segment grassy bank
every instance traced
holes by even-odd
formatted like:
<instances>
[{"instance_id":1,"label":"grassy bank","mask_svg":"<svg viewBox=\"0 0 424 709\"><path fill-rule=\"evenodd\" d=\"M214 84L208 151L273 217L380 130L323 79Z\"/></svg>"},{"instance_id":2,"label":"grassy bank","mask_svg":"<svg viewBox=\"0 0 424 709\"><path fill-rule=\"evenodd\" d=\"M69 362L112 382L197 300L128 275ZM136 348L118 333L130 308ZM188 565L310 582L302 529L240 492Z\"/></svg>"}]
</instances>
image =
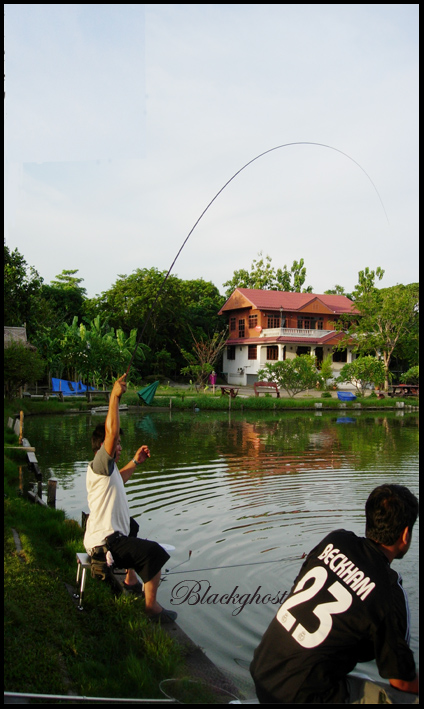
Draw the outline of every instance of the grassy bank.
<instances>
[{"instance_id":1,"label":"grassy bank","mask_svg":"<svg viewBox=\"0 0 424 709\"><path fill-rule=\"evenodd\" d=\"M321 410L354 410L358 408L379 410L388 409L394 410L399 400L387 399L381 400L368 397L360 398L353 402L347 402L343 405L336 399L325 399L312 396L305 398L284 398L280 399L263 397L249 397L245 398L238 396L230 401L228 397L215 397L199 394L197 395L188 395L181 397L173 397L170 405L170 396L156 396L153 402L153 406L161 406L169 408L190 409L196 407L202 410L216 410L255 411L272 410L279 411L316 409L318 404ZM419 405L418 400L410 398L404 401L404 407Z\"/></svg>"},{"instance_id":2,"label":"grassy bank","mask_svg":"<svg viewBox=\"0 0 424 709\"><path fill-rule=\"evenodd\" d=\"M84 611L79 611L66 585L75 586L75 554L82 549L82 530L74 520L67 519L64 512L33 504L21 495L19 489L19 469L27 465L24 452L9 450L4 462L5 491L4 512L5 624L5 648L4 671L6 691L65 695L70 692L79 695L105 697L163 698L158 685L163 679L185 675L180 647L160 627L150 624L143 612L144 600L115 596L109 586L89 579ZM5 443L16 444L17 439L9 429L5 431ZM18 552L12 530L17 532L22 548Z\"/></svg>"},{"instance_id":3,"label":"grassy bank","mask_svg":"<svg viewBox=\"0 0 424 709\"><path fill-rule=\"evenodd\" d=\"M238 397L230 400L228 396L222 396L219 389L214 393L210 389L200 392L196 391L195 387L183 387L159 385L152 406L157 407L185 409L222 410L280 410L315 409L317 404L323 410L355 409L359 407L366 409L394 409L403 401L405 407L411 406L415 407L419 406L419 399L411 397L403 399L387 397L383 399L370 395L359 397L355 401L343 403L338 400L336 393L310 391L290 398L283 393L279 399L270 394L256 398L249 389L240 388ZM52 397L47 401L30 398L17 399L4 406L12 417L22 410L26 414L50 414L67 412L88 412L95 406L106 406L105 397L97 396L91 404L84 398L65 397L64 403ZM137 394L138 389L130 386L121 402L131 407L135 406L145 410L149 408L143 404Z\"/></svg>"}]
</instances>

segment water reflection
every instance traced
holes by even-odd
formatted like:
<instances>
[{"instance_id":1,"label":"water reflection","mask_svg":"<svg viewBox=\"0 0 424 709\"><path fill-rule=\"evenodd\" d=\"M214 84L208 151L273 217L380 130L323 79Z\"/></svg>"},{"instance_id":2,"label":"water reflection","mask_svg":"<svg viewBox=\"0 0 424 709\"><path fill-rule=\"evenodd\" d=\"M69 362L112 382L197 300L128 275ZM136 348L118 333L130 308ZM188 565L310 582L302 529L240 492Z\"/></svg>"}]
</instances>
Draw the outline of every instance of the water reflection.
<instances>
[{"instance_id":1,"label":"water reflection","mask_svg":"<svg viewBox=\"0 0 424 709\"><path fill-rule=\"evenodd\" d=\"M230 670L241 681L250 682L246 668L259 639L278 608L273 604L253 601L234 616L234 605L213 603L212 597L230 593L237 585L238 593L253 594L257 588L270 598L289 590L303 557L328 531L342 527L364 534L364 503L372 488L384 482L397 482L408 486L414 493L418 493L418 416L360 412L351 417L325 413L231 413L217 412L124 414L120 419L124 431L122 461L130 460L141 443L149 444L152 456L126 485L132 515L139 519L141 535L177 546L169 562L169 572L160 590L162 602L172 605L174 588L183 581L200 584L202 595L177 606L181 625L218 665ZM85 474L90 455L90 432L103 417L93 416L27 417L24 434L37 449L36 455L46 480L51 474L58 479L58 504L79 521L86 507ZM408 555L394 567L402 573L411 601L413 649L418 652L418 528ZM377 677L376 667L366 665L367 673Z\"/></svg>"}]
</instances>

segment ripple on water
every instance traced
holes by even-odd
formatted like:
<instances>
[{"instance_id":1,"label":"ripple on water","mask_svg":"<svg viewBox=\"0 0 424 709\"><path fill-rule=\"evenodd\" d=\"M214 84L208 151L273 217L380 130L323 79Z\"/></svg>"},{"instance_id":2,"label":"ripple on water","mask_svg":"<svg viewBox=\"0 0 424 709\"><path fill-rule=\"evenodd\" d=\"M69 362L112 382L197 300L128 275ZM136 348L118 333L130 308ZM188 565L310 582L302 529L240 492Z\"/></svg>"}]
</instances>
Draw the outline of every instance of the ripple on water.
<instances>
[{"instance_id":1,"label":"ripple on water","mask_svg":"<svg viewBox=\"0 0 424 709\"><path fill-rule=\"evenodd\" d=\"M337 423L336 416L287 415L279 417L233 418L222 416L152 415L125 418L124 459L129 459L140 444L140 431L152 450L152 457L126 485L131 512L140 524L140 535L176 546L167 567L171 572L160 587L160 598L169 605L174 586L181 581L210 585L209 602L181 603L177 608L181 625L217 665L232 669L244 680L249 677L248 667L254 650L279 605L269 602L248 604L237 613L237 604L213 603L212 594L229 594L236 586L242 594L252 594L259 588L271 598L290 589L302 563L302 555L309 552L330 530L343 527L364 535L364 503L371 489L384 482L400 482L418 493L418 450L416 417L397 418L384 415L357 417L355 422ZM79 521L86 506L85 477L87 462L87 425L70 418L59 425L54 417L32 418L27 436L36 447L40 466L58 479L58 502ZM418 653L418 522L409 554L396 564L410 596L412 624L412 648ZM56 459L50 458L56 449Z\"/></svg>"}]
</instances>

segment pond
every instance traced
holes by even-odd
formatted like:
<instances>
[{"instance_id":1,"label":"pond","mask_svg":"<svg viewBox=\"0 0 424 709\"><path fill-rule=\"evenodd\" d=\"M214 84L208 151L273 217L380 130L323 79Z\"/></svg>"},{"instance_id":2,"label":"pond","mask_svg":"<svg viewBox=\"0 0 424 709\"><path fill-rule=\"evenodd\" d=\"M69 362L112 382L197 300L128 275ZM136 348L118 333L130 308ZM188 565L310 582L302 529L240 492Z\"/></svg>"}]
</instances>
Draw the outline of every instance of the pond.
<instances>
[{"instance_id":1,"label":"pond","mask_svg":"<svg viewBox=\"0 0 424 709\"><path fill-rule=\"evenodd\" d=\"M301 567L301 557L332 529L345 528L364 535L364 503L373 488L387 481L405 485L418 495L418 415L413 413L357 412L352 416L315 412L288 413L149 412L121 413L123 451L121 461L124 465L144 442L151 448L151 457L126 485L131 512L140 525L139 535L175 546L157 598L164 606L178 611L180 627L204 650L209 658L248 693L253 687L248 669L254 650ZM58 478L57 506L65 509L68 515L81 522L81 510L87 511L85 481L87 462L91 460L90 439L92 429L105 415L27 416L24 433L34 447L45 482L51 476ZM393 562L393 567L402 574L409 597L412 617L412 646L418 665L418 521L410 550L403 560ZM376 664L367 662L358 668L377 679Z\"/></svg>"}]
</instances>

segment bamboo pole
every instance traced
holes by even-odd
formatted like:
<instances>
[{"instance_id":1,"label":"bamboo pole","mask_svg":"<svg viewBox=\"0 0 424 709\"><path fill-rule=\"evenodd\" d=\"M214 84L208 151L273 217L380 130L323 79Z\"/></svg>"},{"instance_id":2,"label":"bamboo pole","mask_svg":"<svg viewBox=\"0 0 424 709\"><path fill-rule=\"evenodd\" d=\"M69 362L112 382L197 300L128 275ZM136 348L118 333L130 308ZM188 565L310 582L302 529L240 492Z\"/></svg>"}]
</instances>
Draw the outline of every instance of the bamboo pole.
<instances>
[{"instance_id":1,"label":"bamboo pole","mask_svg":"<svg viewBox=\"0 0 424 709\"><path fill-rule=\"evenodd\" d=\"M19 438L19 444L22 445L23 434L24 414L24 413L21 409L20 414L20 419Z\"/></svg>"}]
</instances>

